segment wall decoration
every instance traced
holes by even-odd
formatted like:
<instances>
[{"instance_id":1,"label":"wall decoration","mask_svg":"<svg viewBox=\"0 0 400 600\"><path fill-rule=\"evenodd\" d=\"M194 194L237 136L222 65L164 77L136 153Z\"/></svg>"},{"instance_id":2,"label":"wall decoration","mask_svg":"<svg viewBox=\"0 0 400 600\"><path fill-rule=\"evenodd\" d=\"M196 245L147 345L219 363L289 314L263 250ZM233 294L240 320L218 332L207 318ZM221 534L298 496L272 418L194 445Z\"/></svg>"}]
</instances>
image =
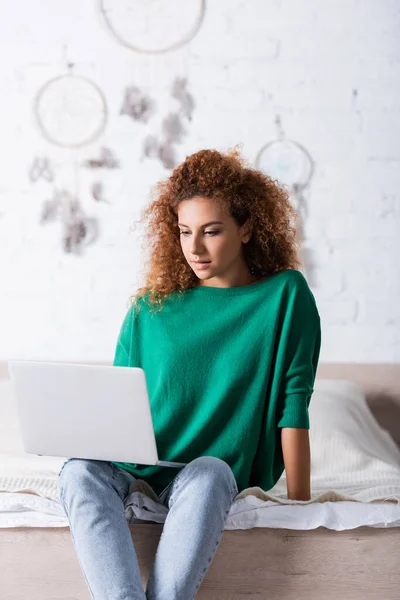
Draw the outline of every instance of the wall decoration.
<instances>
[{"instance_id":1,"label":"wall decoration","mask_svg":"<svg viewBox=\"0 0 400 600\"><path fill-rule=\"evenodd\" d=\"M82 247L92 244L98 237L98 220L93 217L87 217L78 200L74 199L68 193L67 200L64 206L63 223L63 248L66 253L82 254Z\"/></svg>"},{"instance_id":2,"label":"wall decoration","mask_svg":"<svg viewBox=\"0 0 400 600\"><path fill-rule=\"evenodd\" d=\"M52 182L54 178L54 174L50 166L49 160L45 157L35 157L35 158L29 172L29 178L31 182L36 182L40 178L42 178L49 182Z\"/></svg>"},{"instance_id":3,"label":"wall decoration","mask_svg":"<svg viewBox=\"0 0 400 600\"><path fill-rule=\"evenodd\" d=\"M102 22L108 31L118 43L135 52L152 54L163 53L175 50L190 42L201 27L204 17L206 0L148 0L98 0L98 9Z\"/></svg>"},{"instance_id":4,"label":"wall decoration","mask_svg":"<svg viewBox=\"0 0 400 600\"><path fill-rule=\"evenodd\" d=\"M162 122L162 131L165 138L169 141L176 143L180 143L186 131L183 124L179 114L175 113L171 113L166 116Z\"/></svg>"},{"instance_id":5,"label":"wall decoration","mask_svg":"<svg viewBox=\"0 0 400 600\"><path fill-rule=\"evenodd\" d=\"M123 103L120 112L121 115L126 114L133 118L134 120L147 123L149 119L155 112L155 106L153 100L147 96L138 88L134 86L126 87Z\"/></svg>"},{"instance_id":6,"label":"wall decoration","mask_svg":"<svg viewBox=\"0 0 400 600\"><path fill-rule=\"evenodd\" d=\"M97 218L86 215L79 198L79 163L78 149L97 140L104 131L107 120L107 108L104 96L98 86L88 79L72 73L73 64L69 64L69 73L52 79L44 84L37 94L34 103L34 113L39 130L47 141L68 150L65 159L67 165L70 161L73 172L71 179L73 191L64 188L60 190L53 185L53 195L43 203L40 221L42 225L59 220L62 224L62 247L65 253L81 254L83 249L97 240L99 228ZM83 165L91 169L106 168L116 168L120 165L109 148L101 147L100 158L86 161ZM50 169L48 159L35 159L29 174L32 183L42 177L53 183L54 175ZM100 181L92 184L91 195L96 202L105 201L103 187ZM71 161L71 148L73 152Z\"/></svg>"},{"instance_id":7,"label":"wall decoration","mask_svg":"<svg viewBox=\"0 0 400 600\"><path fill-rule=\"evenodd\" d=\"M292 203L299 216L298 231L299 243L303 243L305 239L303 223L308 216L308 207L304 196L304 192L311 180L315 167L313 159L305 147L298 142L286 138L282 126L280 117L276 115L275 122L278 132L278 137L264 145L258 153L255 162L256 168L285 185L288 189ZM311 268L311 261L305 255L302 261L308 269ZM306 248L302 254L307 255Z\"/></svg>"},{"instance_id":8,"label":"wall decoration","mask_svg":"<svg viewBox=\"0 0 400 600\"><path fill-rule=\"evenodd\" d=\"M278 138L265 144L258 153L256 159L256 168L289 187L294 201L296 210L307 216L307 206L303 196L303 192L310 183L314 170L314 162L308 151L300 143L285 138L281 123L281 119L278 115L275 119L278 131Z\"/></svg>"},{"instance_id":9,"label":"wall decoration","mask_svg":"<svg viewBox=\"0 0 400 600\"><path fill-rule=\"evenodd\" d=\"M86 78L71 73L56 77L45 83L37 94L34 105L34 113L39 127L43 136L52 143L65 148L77 148L93 142L101 135L105 128L107 120L107 108L105 99L101 91L96 84Z\"/></svg>"},{"instance_id":10,"label":"wall decoration","mask_svg":"<svg viewBox=\"0 0 400 600\"><path fill-rule=\"evenodd\" d=\"M60 192L54 189L52 198L47 200L43 203L42 208L40 223L42 225L46 223L53 222L57 220L60 215L63 198L65 192L63 191Z\"/></svg>"},{"instance_id":11,"label":"wall decoration","mask_svg":"<svg viewBox=\"0 0 400 600\"><path fill-rule=\"evenodd\" d=\"M176 78L173 84L172 89L172 96L178 100L180 104L181 111L186 118L191 122L193 111L195 106L193 97L190 94L187 89L187 82L186 78Z\"/></svg>"},{"instance_id":12,"label":"wall decoration","mask_svg":"<svg viewBox=\"0 0 400 600\"><path fill-rule=\"evenodd\" d=\"M93 169L101 168L105 168L114 169L120 167L120 163L115 157L112 151L105 147L100 148L100 159L89 159L84 162L82 166Z\"/></svg>"},{"instance_id":13,"label":"wall decoration","mask_svg":"<svg viewBox=\"0 0 400 600\"><path fill-rule=\"evenodd\" d=\"M102 183L103 182L93 182L91 190L92 195L95 200L99 202L104 202L110 204L110 202L104 198L104 187Z\"/></svg>"},{"instance_id":14,"label":"wall decoration","mask_svg":"<svg viewBox=\"0 0 400 600\"><path fill-rule=\"evenodd\" d=\"M93 243L98 238L98 222L96 218L87 216L84 211L78 200L71 195L67 190L63 189L60 190L54 189L52 198L45 201L42 207L40 223L42 225L59 220L62 224L62 244L63 250L67 253L81 254L84 247Z\"/></svg>"},{"instance_id":15,"label":"wall decoration","mask_svg":"<svg viewBox=\"0 0 400 600\"><path fill-rule=\"evenodd\" d=\"M150 158L156 158L160 160L163 165L166 169L172 169L176 166L177 162L176 153L174 147L173 149L172 140L165 140L160 142L153 136L147 136L143 143L143 156Z\"/></svg>"},{"instance_id":16,"label":"wall decoration","mask_svg":"<svg viewBox=\"0 0 400 600\"><path fill-rule=\"evenodd\" d=\"M148 135L145 139L143 143L143 152L146 157L153 158L158 158L159 146L158 142L156 137L152 135Z\"/></svg>"},{"instance_id":17,"label":"wall decoration","mask_svg":"<svg viewBox=\"0 0 400 600\"><path fill-rule=\"evenodd\" d=\"M149 158L158 158L165 168L170 169L174 168L178 162L176 150L176 146L182 142L187 132L184 122L185 119L191 121L193 112L195 105L193 98L187 89L187 80L184 78L176 78L173 83L171 90L171 97L179 103L178 110L169 112L163 120L161 124L161 139L159 140L153 135L148 135L143 142L143 156Z\"/></svg>"}]
</instances>

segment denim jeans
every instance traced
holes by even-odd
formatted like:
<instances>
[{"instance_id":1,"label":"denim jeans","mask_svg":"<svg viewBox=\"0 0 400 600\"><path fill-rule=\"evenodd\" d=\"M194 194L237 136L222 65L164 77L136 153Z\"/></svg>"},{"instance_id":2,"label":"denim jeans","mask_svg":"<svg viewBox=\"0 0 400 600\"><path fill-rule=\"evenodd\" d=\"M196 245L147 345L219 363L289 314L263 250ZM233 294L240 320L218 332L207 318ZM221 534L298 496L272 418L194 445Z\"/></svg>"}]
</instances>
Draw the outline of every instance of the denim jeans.
<instances>
[{"instance_id":1,"label":"denim jeans","mask_svg":"<svg viewBox=\"0 0 400 600\"><path fill-rule=\"evenodd\" d=\"M221 459L210 456L203 456L195 459L181 469L170 484L159 495L159 501L169 508L145 591L143 589L137 557L130 530L124 511L124 502L128 496L130 483L136 479L133 475L108 461L74 458L70 458L63 464L58 477L60 498L69 522L73 544L92 599L101 600L193 600L220 543L230 508L238 491L235 477L229 465Z\"/></svg>"}]
</instances>

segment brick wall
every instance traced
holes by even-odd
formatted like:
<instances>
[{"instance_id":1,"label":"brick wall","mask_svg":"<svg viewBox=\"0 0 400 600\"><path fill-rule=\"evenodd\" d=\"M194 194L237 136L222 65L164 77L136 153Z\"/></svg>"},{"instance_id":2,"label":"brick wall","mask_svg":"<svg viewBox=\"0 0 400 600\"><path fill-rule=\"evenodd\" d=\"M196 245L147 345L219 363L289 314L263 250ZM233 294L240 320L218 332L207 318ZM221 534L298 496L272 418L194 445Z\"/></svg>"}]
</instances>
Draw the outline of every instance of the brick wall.
<instances>
[{"instance_id":1,"label":"brick wall","mask_svg":"<svg viewBox=\"0 0 400 600\"><path fill-rule=\"evenodd\" d=\"M208 1L202 26L189 44L172 52L157 55L134 53L114 40L99 17L95 2L20 2L4 4L0 21L1 145L0 204L0 359L23 358L46 360L111 360L129 296L138 287L141 264L140 238L129 230L148 200L151 186L170 172L157 160L143 157L143 142L147 135L159 136L164 116L177 108L169 91L175 78L184 77L195 103L192 119L185 122L186 133L175 149L178 160L203 147L226 149L241 142L244 155L253 162L261 146L278 135L273 118L279 113L286 137L303 144L315 161L315 173L305 193L308 210L304 231L313 265L310 285L319 306L323 330L321 362L400 362L400 279L398 261L400 253L400 43L400 10L397 1L354 0L298 3L293 0ZM74 63L74 73L90 78L101 88L107 101L109 118L104 134L93 144L74 151L53 146L42 137L31 111L36 93L46 81L67 71L67 62ZM98 218L100 238L79 256L62 251L60 222L39 224L43 202L52 196L53 185L41 178L31 183L28 172L36 156L47 156L54 170L56 187L75 189L88 215ZM120 114L125 87L132 84L157 101L157 110L147 124ZM101 146L112 148L122 167L97 173L82 167L75 173L74 164L97 156ZM89 189L96 178L102 181L107 202L95 202ZM164 27L180 29L163 11ZM143 20L141 34L144 41L150 21Z\"/></svg>"}]
</instances>

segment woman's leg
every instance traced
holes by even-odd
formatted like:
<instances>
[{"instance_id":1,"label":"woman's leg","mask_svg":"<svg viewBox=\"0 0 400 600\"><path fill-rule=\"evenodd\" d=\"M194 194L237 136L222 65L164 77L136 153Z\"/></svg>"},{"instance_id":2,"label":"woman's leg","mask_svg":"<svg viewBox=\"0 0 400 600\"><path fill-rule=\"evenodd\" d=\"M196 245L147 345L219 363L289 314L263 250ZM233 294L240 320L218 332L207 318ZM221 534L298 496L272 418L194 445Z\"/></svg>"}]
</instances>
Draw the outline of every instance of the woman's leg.
<instances>
[{"instance_id":1,"label":"woman's leg","mask_svg":"<svg viewBox=\"0 0 400 600\"><path fill-rule=\"evenodd\" d=\"M153 567L148 580L146 592L147 600L193 600L197 592L220 542L231 505L238 492L237 484L233 473L229 465L221 459L210 456L202 456L190 462L177 474L167 494L161 498L169 509L158 546Z\"/></svg>"},{"instance_id":2,"label":"woman's leg","mask_svg":"<svg viewBox=\"0 0 400 600\"><path fill-rule=\"evenodd\" d=\"M136 478L108 461L92 460L73 458L65 462L58 477L60 498L69 521L73 543L92 598L96 600L146 600L142 584L138 562L129 527L124 511L124 502L128 494L130 483Z\"/></svg>"}]
</instances>

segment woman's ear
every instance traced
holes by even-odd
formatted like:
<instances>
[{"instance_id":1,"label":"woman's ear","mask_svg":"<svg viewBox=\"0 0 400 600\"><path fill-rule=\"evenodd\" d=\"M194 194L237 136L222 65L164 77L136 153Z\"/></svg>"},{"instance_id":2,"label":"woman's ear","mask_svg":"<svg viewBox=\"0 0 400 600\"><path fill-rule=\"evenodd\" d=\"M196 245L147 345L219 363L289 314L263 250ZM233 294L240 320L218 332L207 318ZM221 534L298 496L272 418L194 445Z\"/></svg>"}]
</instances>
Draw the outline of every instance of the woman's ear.
<instances>
[{"instance_id":1,"label":"woman's ear","mask_svg":"<svg viewBox=\"0 0 400 600\"><path fill-rule=\"evenodd\" d=\"M242 241L243 243L247 243L251 238L253 231L252 224L250 219L248 219L244 224L242 227L243 228L242 235Z\"/></svg>"}]
</instances>

